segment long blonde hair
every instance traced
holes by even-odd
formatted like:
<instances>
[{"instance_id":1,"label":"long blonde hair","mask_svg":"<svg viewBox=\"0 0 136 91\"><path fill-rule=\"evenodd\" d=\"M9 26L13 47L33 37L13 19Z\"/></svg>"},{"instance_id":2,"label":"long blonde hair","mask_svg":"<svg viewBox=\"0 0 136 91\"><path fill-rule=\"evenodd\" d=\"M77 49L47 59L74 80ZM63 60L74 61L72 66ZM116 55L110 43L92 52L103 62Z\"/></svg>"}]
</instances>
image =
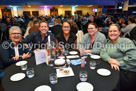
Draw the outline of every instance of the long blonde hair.
<instances>
[{"instance_id":1,"label":"long blonde hair","mask_svg":"<svg viewBox=\"0 0 136 91\"><path fill-rule=\"evenodd\" d=\"M29 21L28 25L26 26L28 27L32 27L33 25L33 21Z\"/></svg>"}]
</instances>

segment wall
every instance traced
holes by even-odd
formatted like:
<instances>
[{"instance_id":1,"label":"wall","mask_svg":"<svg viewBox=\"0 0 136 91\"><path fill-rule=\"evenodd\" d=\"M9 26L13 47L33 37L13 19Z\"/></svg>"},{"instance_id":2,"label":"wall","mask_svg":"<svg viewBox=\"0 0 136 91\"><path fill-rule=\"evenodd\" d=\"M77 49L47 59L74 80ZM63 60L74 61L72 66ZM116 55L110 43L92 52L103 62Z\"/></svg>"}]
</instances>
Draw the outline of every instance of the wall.
<instances>
[{"instance_id":1,"label":"wall","mask_svg":"<svg viewBox=\"0 0 136 91\"><path fill-rule=\"evenodd\" d=\"M32 16L32 11L39 11L39 14L40 16L45 15L45 11L48 15L50 15L50 11L48 7L47 12L44 7L37 6L33 6L30 8L26 6L19 6L21 7L17 7L17 12L19 16L22 16L23 15L23 11L30 11L30 15ZM76 7L75 10L75 11L78 10L82 10L82 14L85 15L87 12L94 15L96 14L92 12L94 11L91 9L96 8L98 9L98 12L103 10L101 9L103 8L91 7L86 7L80 8ZM64 7L58 7L58 14L61 15L65 15L65 11L71 11L72 13L72 7L66 7L68 8ZM0 18L2 18L2 16L1 9L4 8L5 8L5 6L1 7L3 6L0 6ZM13 17L15 12L14 13L13 8L12 6L11 9L10 7Z\"/></svg>"},{"instance_id":2,"label":"wall","mask_svg":"<svg viewBox=\"0 0 136 91\"><path fill-rule=\"evenodd\" d=\"M82 14L84 15L88 13L87 12L93 15L95 15L95 13L93 13L93 8L77 8L74 10L82 10ZM61 15L65 15L65 11L67 11L67 10L72 12L72 8L58 8L58 14ZM99 11L102 11L102 8L97 8L99 13Z\"/></svg>"},{"instance_id":3,"label":"wall","mask_svg":"<svg viewBox=\"0 0 136 91\"><path fill-rule=\"evenodd\" d=\"M39 11L39 15L41 16L45 14L45 12L44 7L35 7L31 8L27 7L29 8L24 7L26 8L21 7L19 8L18 9L18 15L21 15L19 16L23 15L23 11L30 11L30 15L32 16L32 11ZM47 14L50 15L50 10L47 10Z\"/></svg>"},{"instance_id":4,"label":"wall","mask_svg":"<svg viewBox=\"0 0 136 91\"><path fill-rule=\"evenodd\" d=\"M2 17L2 12L0 7L0 20Z\"/></svg>"}]
</instances>

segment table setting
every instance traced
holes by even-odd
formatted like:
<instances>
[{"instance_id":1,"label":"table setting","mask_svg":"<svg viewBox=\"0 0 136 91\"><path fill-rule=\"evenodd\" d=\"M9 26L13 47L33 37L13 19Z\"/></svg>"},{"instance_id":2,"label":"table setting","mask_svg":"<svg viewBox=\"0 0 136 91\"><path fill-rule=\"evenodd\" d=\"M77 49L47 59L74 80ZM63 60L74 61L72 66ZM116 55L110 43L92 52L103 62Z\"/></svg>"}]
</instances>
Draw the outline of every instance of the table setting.
<instances>
[{"instance_id":1,"label":"table setting","mask_svg":"<svg viewBox=\"0 0 136 91\"><path fill-rule=\"evenodd\" d=\"M29 91L44 91L45 87L48 91L83 91L84 88L86 88L86 91L103 91L109 91L115 88L119 78L118 76L118 72L110 68L110 65L103 61L101 59L99 55L95 55L91 54L85 55L80 56L80 54L78 50L67 50L67 52L64 51L64 55L59 55L59 56L55 58L53 62L53 66L48 65L45 63L39 65L35 65L35 57L30 58L27 60L26 61L24 60L21 62L17 62L17 63L10 66L9 67L5 72L5 74L2 81L3 86L6 91L12 91L10 90L18 91L18 90L22 91L26 90L25 87L26 86L28 86ZM24 87L23 89L15 88L14 89L14 85L20 86ZM67 56L76 56L77 55L80 57L76 58L67 58ZM27 64L26 69L24 70L21 69L21 66ZM28 70L30 70L31 76L28 76ZM104 84L105 84L109 87L107 88L103 88ZM84 64L84 66L82 66L82 61ZM12 72L10 71L11 69L12 71Z\"/></svg>"}]
</instances>

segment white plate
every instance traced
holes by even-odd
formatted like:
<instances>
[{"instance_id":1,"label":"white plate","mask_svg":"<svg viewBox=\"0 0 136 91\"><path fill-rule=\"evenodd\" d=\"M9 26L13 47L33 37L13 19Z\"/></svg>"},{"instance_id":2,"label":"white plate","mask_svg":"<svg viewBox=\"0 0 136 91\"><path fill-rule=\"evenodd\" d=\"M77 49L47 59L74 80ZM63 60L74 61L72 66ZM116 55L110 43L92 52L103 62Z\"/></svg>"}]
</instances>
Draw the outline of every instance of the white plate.
<instances>
[{"instance_id":1,"label":"white plate","mask_svg":"<svg viewBox=\"0 0 136 91\"><path fill-rule=\"evenodd\" d=\"M98 55L91 55L91 58L94 59L100 59L100 56Z\"/></svg>"},{"instance_id":2,"label":"white plate","mask_svg":"<svg viewBox=\"0 0 136 91\"><path fill-rule=\"evenodd\" d=\"M63 59L56 59L54 63L56 65L63 65L65 62L65 60Z\"/></svg>"},{"instance_id":3,"label":"white plate","mask_svg":"<svg viewBox=\"0 0 136 91\"><path fill-rule=\"evenodd\" d=\"M59 56L58 58L62 59L66 57L63 56Z\"/></svg>"},{"instance_id":4,"label":"white plate","mask_svg":"<svg viewBox=\"0 0 136 91\"><path fill-rule=\"evenodd\" d=\"M79 56L77 55L73 55L75 56L66 56L68 59L73 58L79 58Z\"/></svg>"},{"instance_id":5,"label":"white plate","mask_svg":"<svg viewBox=\"0 0 136 91\"><path fill-rule=\"evenodd\" d=\"M65 77L69 77L74 76L74 73L71 67L67 67L69 68L63 68L63 70L57 69L56 70L57 76L58 78ZM69 73L64 73L64 70L69 70Z\"/></svg>"},{"instance_id":6,"label":"white plate","mask_svg":"<svg viewBox=\"0 0 136 91\"><path fill-rule=\"evenodd\" d=\"M22 80L25 76L25 74L23 73L18 73L13 75L10 77L11 82L12 81L17 81Z\"/></svg>"},{"instance_id":7,"label":"white plate","mask_svg":"<svg viewBox=\"0 0 136 91\"><path fill-rule=\"evenodd\" d=\"M90 53L86 53L91 56L92 55L94 55Z\"/></svg>"},{"instance_id":8,"label":"white plate","mask_svg":"<svg viewBox=\"0 0 136 91\"><path fill-rule=\"evenodd\" d=\"M108 69L100 68L102 69L98 69L97 72L99 75L105 76L109 76L111 73Z\"/></svg>"},{"instance_id":9,"label":"white plate","mask_svg":"<svg viewBox=\"0 0 136 91\"><path fill-rule=\"evenodd\" d=\"M16 63L16 66L19 66L27 64L27 61L20 61Z\"/></svg>"},{"instance_id":10,"label":"white plate","mask_svg":"<svg viewBox=\"0 0 136 91\"><path fill-rule=\"evenodd\" d=\"M94 87L92 86L93 85L87 82L81 82L79 83L78 83L76 87L78 91L93 91Z\"/></svg>"},{"instance_id":11,"label":"white plate","mask_svg":"<svg viewBox=\"0 0 136 91\"><path fill-rule=\"evenodd\" d=\"M51 91L51 90L50 86L46 85L42 85L38 87L33 91Z\"/></svg>"},{"instance_id":12,"label":"white plate","mask_svg":"<svg viewBox=\"0 0 136 91\"><path fill-rule=\"evenodd\" d=\"M74 55L79 53L76 51L72 51L68 53L70 54Z\"/></svg>"}]
</instances>

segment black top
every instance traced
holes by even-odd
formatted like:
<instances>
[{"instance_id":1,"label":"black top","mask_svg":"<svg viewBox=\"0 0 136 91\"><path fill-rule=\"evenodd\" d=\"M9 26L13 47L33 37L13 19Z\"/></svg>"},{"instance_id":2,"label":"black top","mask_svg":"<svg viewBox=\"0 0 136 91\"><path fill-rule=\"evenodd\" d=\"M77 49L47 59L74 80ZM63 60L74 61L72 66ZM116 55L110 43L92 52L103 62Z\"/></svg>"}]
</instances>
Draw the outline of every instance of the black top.
<instances>
[{"instance_id":1,"label":"black top","mask_svg":"<svg viewBox=\"0 0 136 91\"><path fill-rule=\"evenodd\" d=\"M33 44L32 47L33 45L33 50L36 49L44 49L47 47L45 45L48 41L48 36L50 36L52 42L53 41L55 43L56 43L54 35L52 33L48 32L47 33L44 39L45 40L42 40L41 31L37 31L35 32L34 32L26 37L23 41L23 43L32 43Z\"/></svg>"},{"instance_id":2,"label":"black top","mask_svg":"<svg viewBox=\"0 0 136 91\"><path fill-rule=\"evenodd\" d=\"M62 26L61 25L57 25L52 27L51 28L51 32L53 33L55 37L60 33L62 32Z\"/></svg>"},{"instance_id":3,"label":"black top","mask_svg":"<svg viewBox=\"0 0 136 91\"><path fill-rule=\"evenodd\" d=\"M16 56L15 55L14 46L11 40L10 40L3 42L0 46L0 60L1 58L0 63L0 74L2 69L3 70L8 66L13 63L17 62L17 61L21 61L22 59L22 57L18 57L20 58L16 61L14 59L11 58ZM18 45L19 55L23 55L23 53L27 53L29 49L23 46L23 43L18 43ZM4 47L5 44L5 49Z\"/></svg>"},{"instance_id":4,"label":"black top","mask_svg":"<svg viewBox=\"0 0 136 91\"><path fill-rule=\"evenodd\" d=\"M66 40L63 33L64 32L60 33L56 36L56 38L58 41L59 45L64 45L65 49L73 49L75 47L72 46L75 42L77 38L78 37L74 34L70 32L70 35L67 41Z\"/></svg>"}]
</instances>

